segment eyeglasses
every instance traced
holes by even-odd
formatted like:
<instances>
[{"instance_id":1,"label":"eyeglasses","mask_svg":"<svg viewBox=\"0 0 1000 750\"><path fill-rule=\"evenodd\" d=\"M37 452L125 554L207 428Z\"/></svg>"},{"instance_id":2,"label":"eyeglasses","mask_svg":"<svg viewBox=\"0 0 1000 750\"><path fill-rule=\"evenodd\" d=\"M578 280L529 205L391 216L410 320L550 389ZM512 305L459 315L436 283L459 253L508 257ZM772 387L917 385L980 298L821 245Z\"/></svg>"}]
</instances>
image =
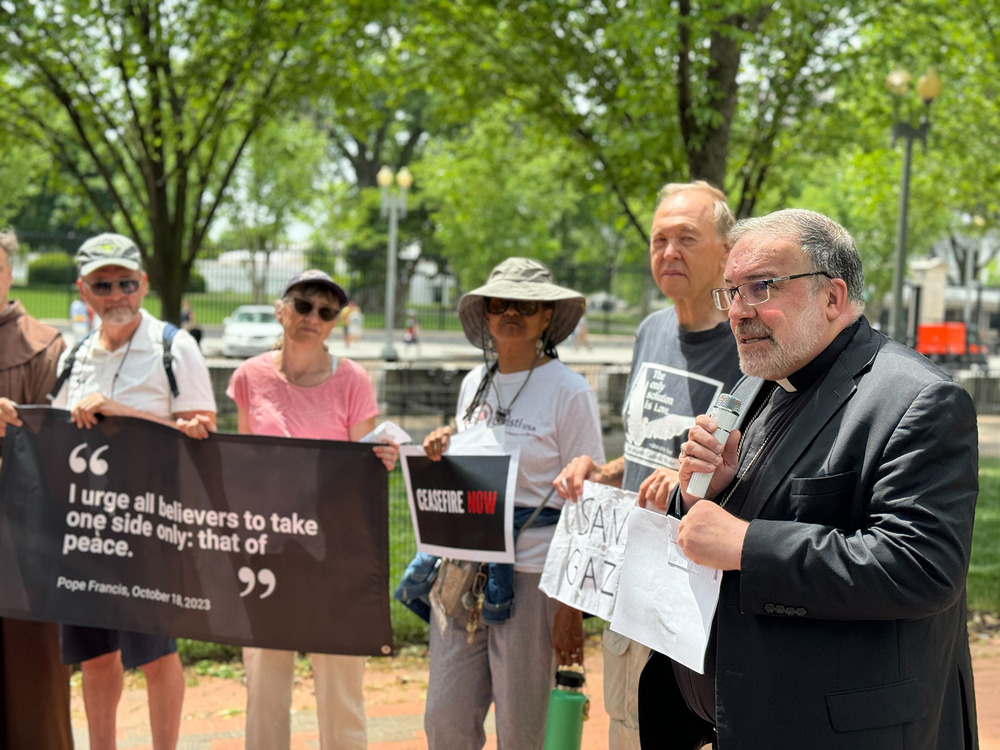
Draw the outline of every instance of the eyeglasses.
<instances>
[{"instance_id":1,"label":"eyeglasses","mask_svg":"<svg viewBox=\"0 0 1000 750\"><path fill-rule=\"evenodd\" d=\"M540 307L540 302L536 300L507 300L496 298L486 298L486 312L492 315L500 315L507 311L510 306L513 306L516 312L523 316L528 317L535 315L538 311Z\"/></svg>"},{"instance_id":2,"label":"eyeglasses","mask_svg":"<svg viewBox=\"0 0 1000 750\"><path fill-rule=\"evenodd\" d=\"M140 281L135 279L127 278L126 279L110 280L104 280L92 282L83 281L96 297L106 297L112 294L114 287L117 285L123 295L130 295L136 292L140 286Z\"/></svg>"},{"instance_id":3,"label":"eyeglasses","mask_svg":"<svg viewBox=\"0 0 1000 750\"><path fill-rule=\"evenodd\" d=\"M750 306L759 305L769 300L771 286L778 282L819 275L823 275L830 279L835 278L825 271L819 271L752 281L733 287L712 289L711 292L716 308L725 311L729 309L738 292L743 301Z\"/></svg>"},{"instance_id":4,"label":"eyeglasses","mask_svg":"<svg viewBox=\"0 0 1000 750\"><path fill-rule=\"evenodd\" d=\"M317 313L320 319L325 322L329 322L335 320L340 313L340 309L324 306L318 306L311 302L305 299L297 297L293 297L292 301L296 312L303 317L308 316L313 310L315 306Z\"/></svg>"}]
</instances>

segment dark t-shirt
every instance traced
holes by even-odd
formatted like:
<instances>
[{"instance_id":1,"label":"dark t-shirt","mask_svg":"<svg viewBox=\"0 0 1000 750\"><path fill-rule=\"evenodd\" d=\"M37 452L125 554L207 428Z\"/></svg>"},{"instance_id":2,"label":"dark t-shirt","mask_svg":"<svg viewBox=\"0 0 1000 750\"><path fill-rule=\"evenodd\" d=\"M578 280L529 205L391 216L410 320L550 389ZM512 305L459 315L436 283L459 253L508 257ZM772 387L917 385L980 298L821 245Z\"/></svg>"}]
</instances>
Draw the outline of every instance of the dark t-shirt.
<instances>
[{"instance_id":1,"label":"dark t-shirt","mask_svg":"<svg viewBox=\"0 0 1000 750\"><path fill-rule=\"evenodd\" d=\"M622 488L637 492L642 481L658 467L678 468L678 455L696 416L707 412L721 393L728 392L741 376L735 339L727 322L722 322L710 330L691 332L679 328L675 309L671 307L647 316L638 329L623 414L625 437L625 467Z\"/></svg>"}]
</instances>

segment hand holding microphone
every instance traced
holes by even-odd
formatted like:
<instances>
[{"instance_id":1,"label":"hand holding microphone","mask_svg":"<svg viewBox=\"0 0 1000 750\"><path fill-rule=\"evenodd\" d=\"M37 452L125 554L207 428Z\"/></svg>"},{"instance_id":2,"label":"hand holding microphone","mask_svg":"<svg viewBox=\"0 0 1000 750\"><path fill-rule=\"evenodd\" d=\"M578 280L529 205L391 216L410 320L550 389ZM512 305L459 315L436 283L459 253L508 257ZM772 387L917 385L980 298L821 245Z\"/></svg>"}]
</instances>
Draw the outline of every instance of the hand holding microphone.
<instances>
[{"instance_id":1,"label":"hand holding microphone","mask_svg":"<svg viewBox=\"0 0 1000 750\"><path fill-rule=\"evenodd\" d=\"M741 402L729 394L721 394L716 403L708 414L718 425L712 436L724 446L739 417ZM704 498L715 473L714 469L706 473L693 473L686 489L687 494L700 498Z\"/></svg>"}]
</instances>

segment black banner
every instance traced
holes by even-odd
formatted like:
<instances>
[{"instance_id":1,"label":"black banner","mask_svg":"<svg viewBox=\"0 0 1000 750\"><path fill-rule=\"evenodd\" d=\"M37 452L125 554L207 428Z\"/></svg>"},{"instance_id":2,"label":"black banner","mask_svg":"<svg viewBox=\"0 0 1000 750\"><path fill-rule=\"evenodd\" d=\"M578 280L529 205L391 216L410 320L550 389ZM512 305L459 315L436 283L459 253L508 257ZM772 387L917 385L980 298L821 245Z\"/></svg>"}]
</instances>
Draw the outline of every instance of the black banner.
<instances>
[{"instance_id":1,"label":"black banner","mask_svg":"<svg viewBox=\"0 0 1000 750\"><path fill-rule=\"evenodd\" d=\"M421 449L405 447L402 451L404 470L417 542L418 551L455 558L491 562L513 562L512 507L513 497L507 502L515 478L510 475L512 456L503 454L444 455L440 461L432 461L424 456Z\"/></svg>"},{"instance_id":2,"label":"black banner","mask_svg":"<svg viewBox=\"0 0 1000 750\"><path fill-rule=\"evenodd\" d=\"M0 483L0 614L13 617L131 630L242 645L343 654L388 654L392 643L388 598L388 474L368 444L217 434L206 440L192 440L171 428L142 419L105 418L94 429L78 429L61 410L21 406L22 428L6 427Z\"/></svg>"}]
</instances>

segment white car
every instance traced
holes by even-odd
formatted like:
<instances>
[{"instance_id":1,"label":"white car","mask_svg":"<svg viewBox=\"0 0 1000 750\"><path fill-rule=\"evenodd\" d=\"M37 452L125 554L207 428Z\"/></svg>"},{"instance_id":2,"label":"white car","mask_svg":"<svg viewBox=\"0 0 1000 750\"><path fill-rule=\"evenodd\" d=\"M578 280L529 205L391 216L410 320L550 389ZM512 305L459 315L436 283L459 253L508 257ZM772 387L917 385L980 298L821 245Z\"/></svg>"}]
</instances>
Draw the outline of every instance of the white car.
<instances>
[{"instance_id":1,"label":"white car","mask_svg":"<svg viewBox=\"0 0 1000 750\"><path fill-rule=\"evenodd\" d=\"M589 296L587 300L587 311L592 313L605 312L603 313L617 312L621 312L627 309L628 305L625 301L613 295L606 292L598 292Z\"/></svg>"},{"instance_id":2,"label":"white car","mask_svg":"<svg viewBox=\"0 0 1000 750\"><path fill-rule=\"evenodd\" d=\"M270 350L283 333L283 329L276 319L273 305L244 305L236 308L230 317L225 318L222 336L222 354L227 357L250 357Z\"/></svg>"}]
</instances>

